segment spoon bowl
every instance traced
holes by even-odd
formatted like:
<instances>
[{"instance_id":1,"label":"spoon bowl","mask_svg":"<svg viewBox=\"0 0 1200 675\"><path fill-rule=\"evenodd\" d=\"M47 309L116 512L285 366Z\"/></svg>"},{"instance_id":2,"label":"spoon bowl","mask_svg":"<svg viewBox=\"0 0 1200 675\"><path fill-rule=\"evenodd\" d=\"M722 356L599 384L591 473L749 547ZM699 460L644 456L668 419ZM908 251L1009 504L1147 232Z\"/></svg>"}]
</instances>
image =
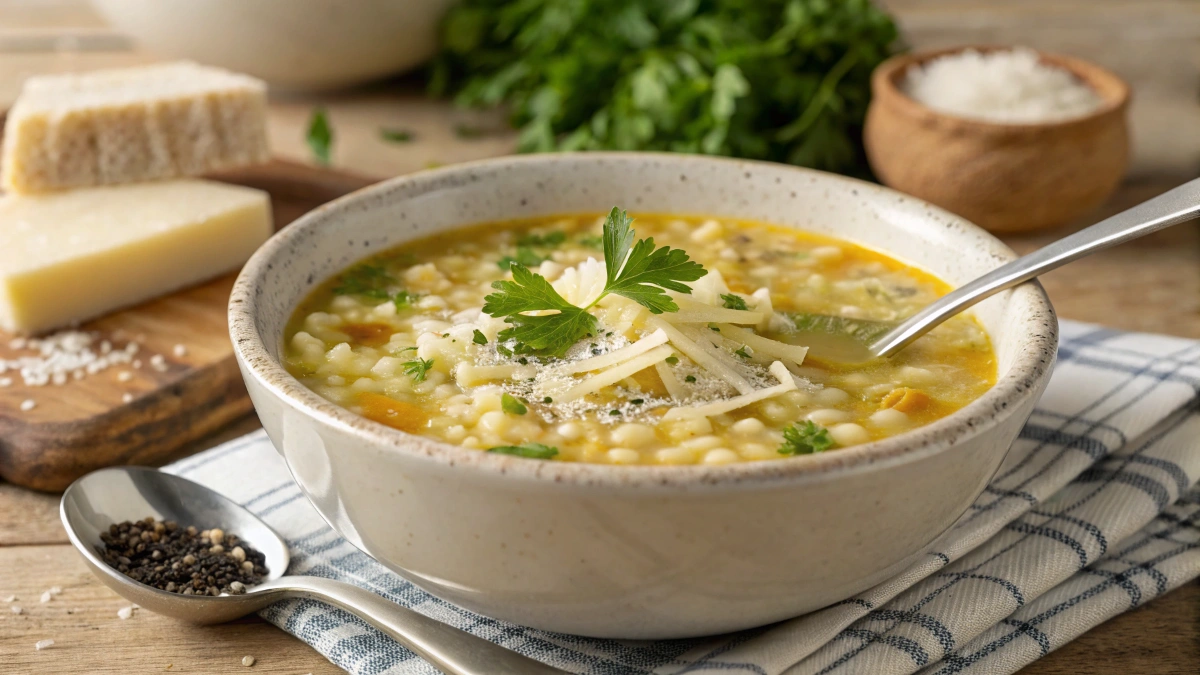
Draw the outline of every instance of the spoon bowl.
<instances>
[{"instance_id":1,"label":"spoon bowl","mask_svg":"<svg viewBox=\"0 0 1200 675\"><path fill-rule=\"evenodd\" d=\"M316 577L283 575L290 563L287 542L251 512L217 492L179 476L144 467L114 467L93 472L75 481L63 494L59 514L70 539L94 574L110 589L146 610L196 624L222 623L245 616L278 601L293 598L316 599L356 614L450 675L504 674L560 675L564 672L398 605L370 591L342 582ZM104 545L100 537L113 524L151 517L204 528L218 527L234 534L265 555L268 575L264 582L248 588L246 594L214 596L186 595L160 590L134 580L105 563L99 552Z\"/></svg>"},{"instance_id":2,"label":"spoon bowl","mask_svg":"<svg viewBox=\"0 0 1200 675\"><path fill-rule=\"evenodd\" d=\"M61 516L69 537L96 576L112 590L149 611L197 624L223 623L251 613L278 599L264 596L258 585L245 595L187 596L154 588L136 581L108 565L98 553L105 547L99 536L113 524L150 517L203 528L220 527L232 532L265 555L268 575L264 583L281 579L290 562L286 543L260 519L222 495L184 478L145 467L116 467L97 471L80 478L65 491L60 508Z\"/></svg>"}]
</instances>

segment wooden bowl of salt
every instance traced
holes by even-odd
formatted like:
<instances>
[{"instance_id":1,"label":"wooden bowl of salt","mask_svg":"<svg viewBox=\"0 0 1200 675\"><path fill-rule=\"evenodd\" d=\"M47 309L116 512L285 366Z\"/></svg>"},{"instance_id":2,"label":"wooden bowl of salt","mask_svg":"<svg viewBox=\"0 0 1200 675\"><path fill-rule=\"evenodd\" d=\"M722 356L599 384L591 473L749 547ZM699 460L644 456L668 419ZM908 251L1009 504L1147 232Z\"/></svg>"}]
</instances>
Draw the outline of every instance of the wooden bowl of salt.
<instances>
[{"instance_id":1,"label":"wooden bowl of salt","mask_svg":"<svg viewBox=\"0 0 1200 675\"><path fill-rule=\"evenodd\" d=\"M870 164L882 183L952 211L993 232L1031 231L1063 225L1092 211L1113 194L1130 161L1127 113L1131 89L1120 77L1098 66L1078 59L1017 48L992 46L959 48L900 55L878 66L872 81L872 98L863 135Z\"/></svg>"}]
</instances>

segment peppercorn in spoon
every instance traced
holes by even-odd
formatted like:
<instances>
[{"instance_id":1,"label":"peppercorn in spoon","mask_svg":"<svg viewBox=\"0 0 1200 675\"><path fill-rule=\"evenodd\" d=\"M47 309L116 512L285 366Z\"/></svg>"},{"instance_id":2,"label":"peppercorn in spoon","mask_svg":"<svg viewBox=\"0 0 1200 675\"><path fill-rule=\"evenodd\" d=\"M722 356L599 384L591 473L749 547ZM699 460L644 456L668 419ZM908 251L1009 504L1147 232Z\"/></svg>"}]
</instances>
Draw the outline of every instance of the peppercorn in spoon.
<instances>
[{"instance_id":1,"label":"peppercorn in spoon","mask_svg":"<svg viewBox=\"0 0 1200 675\"><path fill-rule=\"evenodd\" d=\"M273 603L290 598L308 598L322 601L357 615L449 675L561 675L565 672L403 607L369 591L347 583L311 576L283 576L290 560L286 542L252 513L215 491L178 476L145 467L116 467L95 471L75 481L62 496L60 516L69 537L95 575L111 589L142 608L196 624L222 623L253 613ZM148 517L177 523L181 526L194 525L238 534L248 549L263 554L258 569L265 568L266 576L259 585L247 586L239 582L234 594L207 595L170 592L134 580L105 561L103 535L108 535L112 525L128 521L141 521Z\"/></svg>"}]
</instances>

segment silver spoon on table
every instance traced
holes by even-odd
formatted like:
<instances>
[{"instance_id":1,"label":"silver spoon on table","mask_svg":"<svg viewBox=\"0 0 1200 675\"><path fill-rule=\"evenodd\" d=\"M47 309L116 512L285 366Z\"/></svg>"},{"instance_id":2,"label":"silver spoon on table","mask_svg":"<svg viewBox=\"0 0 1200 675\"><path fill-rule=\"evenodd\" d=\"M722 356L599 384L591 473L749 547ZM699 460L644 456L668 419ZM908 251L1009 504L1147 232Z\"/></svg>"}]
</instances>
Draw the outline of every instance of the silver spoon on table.
<instances>
[{"instance_id":1,"label":"silver spoon on table","mask_svg":"<svg viewBox=\"0 0 1200 675\"><path fill-rule=\"evenodd\" d=\"M449 675L566 675L562 671L425 616L351 584L318 577L283 575L290 562L285 541L252 513L218 493L184 478L146 467L116 467L96 471L75 481L63 494L59 513L70 539L94 574L115 592L146 610L197 624L222 623L253 613L275 602L291 598L313 598L354 613ZM150 517L205 528L217 527L236 534L265 555L269 578L260 585L248 587L246 594L214 597L171 593L137 582L106 564L96 550L102 544L99 536L115 523L140 520Z\"/></svg>"},{"instance_id":2,"label":"silver spoon on table","mask_svg":"<svg viewBox=\"0 0 1200 675\"><path fill-rule=\"evenodd\" d=\"M1004 265L950 292L899 324L846 319L822 315L804 314L797 318L797 332L789 334L789 341L808 346L810 358L829 365L854 365L894 355L939 324L988 297L1090 254L1192 219L1200 214L1200 178L1169 191ZM843 327L849 327L855 334L847 335Z\"/></svg>"}]
</instances>

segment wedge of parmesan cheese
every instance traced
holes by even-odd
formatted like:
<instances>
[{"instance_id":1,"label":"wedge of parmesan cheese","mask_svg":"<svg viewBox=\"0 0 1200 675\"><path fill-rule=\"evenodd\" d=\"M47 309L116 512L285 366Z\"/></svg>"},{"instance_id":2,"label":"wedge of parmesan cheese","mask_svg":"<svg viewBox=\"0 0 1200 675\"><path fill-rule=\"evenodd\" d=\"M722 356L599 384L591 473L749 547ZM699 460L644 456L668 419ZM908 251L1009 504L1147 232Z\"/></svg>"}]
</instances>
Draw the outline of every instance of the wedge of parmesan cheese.
<instances>
[{"instance_id":1,"label":"wedge of parmesan cheese","mask_svg":"<svg viewBox=\"0 0 1200 675\"><path fill-rule=\"evenodd\" d=\"M673 420L693 416L708 417L723 414L772 397L797 389L797 385L792 375L780 361L776 361L770 366L769 371L778 380L779 384L732 398L690 407L675 407L668 410L663 417L664 420Z\"/></svg>"},{"instance_id":2,"label":"wedge of parmesan cheese","mask_svg":"<svg viewBox=\"0 0 1200 675\"><path fill-rule=\"evenodd\" d=\"M0 328L13 332L38 333L94 317L236 270L274 232L268 195L263 191L208 181L190 179L78 190L44 195L0 197Z\"/></svg>"},{"instance_id":3,"label":"wedge of parmesan cheese","mask_svg":"<svg viewBox=\"0 0 1200 675\"><path fill-rule=\"evenodd\" d=\"M81 74L39 76L28 79L9 113L4 136L4 151L0 182L9 192L29 193L76 187L107 185L202 174L266 161L269 157L266 132L266 86L258 79L185 61L134 68L97 71Z\"/></svg>"}]
</instances>

